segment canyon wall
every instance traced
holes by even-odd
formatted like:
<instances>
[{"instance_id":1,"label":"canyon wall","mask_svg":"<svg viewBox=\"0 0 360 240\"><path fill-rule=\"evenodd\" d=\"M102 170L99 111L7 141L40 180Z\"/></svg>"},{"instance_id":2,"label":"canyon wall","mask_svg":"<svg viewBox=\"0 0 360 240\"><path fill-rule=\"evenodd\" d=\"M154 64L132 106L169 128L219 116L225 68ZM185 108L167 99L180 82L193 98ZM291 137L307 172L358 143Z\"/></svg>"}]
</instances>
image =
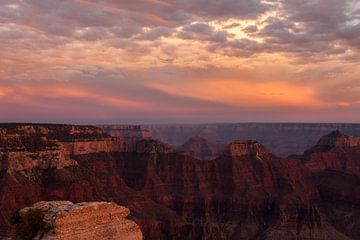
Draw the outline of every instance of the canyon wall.
<instances>
[{"instance_id":1,"label":"canyon wall","mask_svg":"<svg viewBox=\"0 0 360 240\"><path fill-rule=\"evenodd\" d=\"M320 204L326 214L328 219L339 231L346 232L348 236L358 239L360 236L360 181L360 138L346 135L339 131L336 131L322 137L315 146L304 152L304 155L298 157L312 174L314 183L316 184L320 195Z\"/></svg>"},{"instance_id":2,"label":"canyon wall","mask_svg":"<svg viewBox=\"0 0 360 240\"><path fill-rule=\"evenodd\" d=\"M107 133L112 136L121 138L122 139L126 141L139 140L144 139L148 139L152 137L150 131L144 127L139 125L100 125L99 127L101 128Z\"/></svg>"},{"instance_id":3,"label":"canyon wall","mask_svg":"<svg viewBox=\"0 0 360 240\"><path fill-rule=\"evenodd\" d=\"M176 148L177 150L186 152L188 154L196 158L204 160L211 160L216 158L221 155L224 151L226 147L226 144L217 144L211 143L205 139L197 136L191 138L182 145Z\"/></svg>"},{"instance_id":4,"label":"canyon wall","mask_svg":"<svg viewBox=\"0 0 360 240\"><path fill-rule=\"evenodd\" d=\"M358 239L359 220L360 212L359 208L358 169L360 154L360 147L355 139L338 132L326 136L304 154L285 159L276 156L258 141L231 141L220 156L213 160L204 161L193 157L186 153L177 151L153 139L147 139L126 141L106 134L100 128L87 126L51 125L7 125L0 127L1 136L0 195L0 236L7 236L14 233L14 228L11 224L11 218L17 210L40 201L56 200L78 202L100 201L115 202L130 209L131 213L129 219L137 223L146 239L318 239L329 240ZM18 151L32 156L25 158L11 156ZM48 150L52 157L39 153ZM327 161L339 163L329 165Z\"/></svg>"},{"instance_id":5,"label":"canyon wall","mask_svg":"<svg viewBox=\"0 0 360 240\"><path fill-rule=\"evenodd\" d=\"M315 145L318 139L324 135L336 130L340 130L346 134L356 136L360 136L360 124L327 124L323 123L319 124L315 123L236 123L230 124L180 124L158 125L144 125L144 128L149 130L153 138L169 144L173 146L180 146L194 136L202 137L212 143L223 144L227 144L234 140L257 140L276 154L283 157L293 154L301 154L306 150Z\"/></svg>"}]
</instances>

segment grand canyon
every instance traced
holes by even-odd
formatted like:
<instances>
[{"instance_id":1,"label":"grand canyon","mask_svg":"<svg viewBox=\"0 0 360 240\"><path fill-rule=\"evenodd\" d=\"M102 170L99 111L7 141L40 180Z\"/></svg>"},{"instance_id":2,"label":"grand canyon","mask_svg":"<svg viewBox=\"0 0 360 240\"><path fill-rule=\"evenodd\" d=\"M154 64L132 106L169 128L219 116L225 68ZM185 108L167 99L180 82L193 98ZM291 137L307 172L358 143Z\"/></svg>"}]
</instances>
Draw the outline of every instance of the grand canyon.
<instances>
[{"instance_id":1,"label":"grand canyon","mask_svg":"<svg viewBox=\"0 0 360 240\"><path fill-rule=\"evenodd\" d=\"M360 240L360 0L60 0L0 0L0 239L9 240L300 240Z\"/></svg>"},{"instance_id":2,"label":"grand canyon","mask_svg":"<svg viewBox=\"0 0 360 240\"><path fill-rule=\"evenodd\" d=\"M145 131L139 126L108 127L104 129L94 126L43 124L0 124L1 159L0 172L0 231L2 238L10 238L18 233L13 217L21 209L43 201L99 202L113 202L129 209L130 213L127 221L134 221L138 226L144 239L327 239L335 240L356 239L360 236L360 187L360 138L346 135L336 129L321 137L316 144L303 153L284 158L277 156L255 139L239 139L230 141L224 148L222 153L212 159L202 159L194 156L183 149L179 150L151 137L151 131ZM124 129L133 131L130 139L128 132L123 138L121 134ZM117 129L113 137L106 132L111 128ZM72 225L64 220L63 226Z\"/></svg>"}]
</instances>

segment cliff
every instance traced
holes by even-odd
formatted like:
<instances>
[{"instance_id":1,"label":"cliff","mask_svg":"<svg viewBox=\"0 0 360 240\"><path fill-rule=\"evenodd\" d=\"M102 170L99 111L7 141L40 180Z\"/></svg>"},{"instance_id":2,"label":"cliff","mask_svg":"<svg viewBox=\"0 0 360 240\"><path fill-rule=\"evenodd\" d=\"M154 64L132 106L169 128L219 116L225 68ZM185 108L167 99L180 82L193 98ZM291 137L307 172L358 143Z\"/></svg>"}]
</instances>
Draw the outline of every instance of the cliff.
<instances>
[{"instance_id":1,"label":"cliff","mask_svg":"<svg viewBox=\"0 0 360 240\"><path fill-rule=\"evenodd\" d=\"M100 240L106 239L113 240L141 240L143 237L139 226L134 222L126 218L130 212L127 208L112 203L104 202L81 203L75 204L65 201L56 201L54 202L38 202L31 207L27 207L20 210L14 218L17 225L14 239L33 239L44 240L48 239L59 240L63 239L70 240L89 240L87 239Z\"/></svg>"},{"instance_id":2,"label":"cliff","mask_svg":"<svg viewBox=\"0 0 360 240\"><path fill-rule=\"evenodd\" d=\"M186 152L187 153L196 158L204 160L210 160L214 159L219 156L223 153L227 145L223 144L214 144L209 142L205 139L198 136L195 136L186 141L185 143L175 149Z\"/></svg>"},{"instance_id":3,"label":"cliff","mask_svg":"<svg viewBox=\"0 0 360 240\"><path fill-rule=\"evenodd\" d=\"M235 141L230 143L227 148L225 152L225 154L226 154L233 157L252 156L257 156L261 154L270 154L270 151L265 148L265 147L258 142L253 140L249 140L247 141Z\"/></svg>"},{"instance_id":4,"label":"cliff","mask_svg":"<svg viewBox=\"0 0 360 240\"><path fill-rule=\"evenodd\" d=\"M112 201L130 209L132 218L140 227L145 239L315 239L331 240L356 239L359 219L357 178L353 167L312 171L308 164L308 154L296 159L283 159L278 157L257 141L234 141L229 144L223 154L213 160L202 161L185 154L179 153L158 141L150 139L126 142L102 132L100 128L85 126L25 126L33 132L23 131L24 125L2 127L3 139L7 138L12 134L18 134L16 144L5 144L6 148L2 149L0 180L0 235L4 236L12 232L9 219L17 209L45 200L63 200L75 202L104 201ZM336 155L345 152L349 163L358 161L357 146L336 147L311 154L335 154L336 160L341 160L343 155ZM22 158L9 157L8 153L18 151L35 155L24 168L21 164ZM38 152L43 150L59 151L66 160L47 157L37 157ZM80 151L65 147L69 144L78 144ZM38 145L38 139L44 140ZM25 141L29 136L32 141ZM336 213L332 212L331 208L336 209Z\"/></svg>"},{"instance_id":5,"label":"cliff","mask_svg":"<svg viewBox=\"0 0 360 240\"><path fill-rule=\"evenodd\" d=\"M326 214L330 222L336 226L340 231L345 232L349 236L356 239L360 236L360 222L359 218L360 212L360 188L359 184L360 180L360 138L356 137L348 136L339 131L335 131L322 137L315 146L305 152L300 158L308 170L312 173L314 182L319 190L321 206Z\"/></svg>"},{"instance_id":6,"label":"cliff","mask_svg":"<svg viewBox=\"0 0 360 240\"><path fill-rule=\"evenodd\" d=\"M117 137L125 141L141 140L146 139L150 139L151 137L149 130L142 126L138 125L100 125L99 127L103 129L106 133L114 137Z\"/></svg>"},{"instance_id":7,"label":"cliff","mask_svg":"<svg viewBox=\"0 0 360 240\"><path fill-rule=\"evenodd\" d=\"M88 154L102 152L127 151L127 147L123 141L112 137L102 132L102 130L96 127L88 126L54 125L41 125L9 124L2 124L0 127L0 160L0 172L6 172L12 175L19 171L24 174L28 174L34 169L62 169L68 167L73 167L79 164L70 157L75 155Z\"/></svg>"},{"instance_id":8,"label":"cliff","mask_svg":"<svg viewBox=\"0 0 360 240\"><path fill-rule=\"evenodd\" d=\"M316 144L319 138L337 129L347 134L354 136L360 136L360 124L353 124L297 123L226 123L222 124L183 124L161 125L144 125L144 128L148 129L154 139L157 139L172 146L178 146L182 144L190 138L196 136L203 138L210 142L218 144L227 144L232 141L237 140L245 140L250 139L258 141L269 149L278 156L285 157L292 154L301 154L306 150L310 148Z\"/></svg>"},{"instance_id":9,"label":"cliff","mask_svg":"<svg viewBox=\"0 0 360 240\"><path fill-rule=\"evenodd\" d=\"M335 131L331 133L322 137L315 146L305 152L303 157L303 161L308 168L313 172L320 172L326 170L335 170L348 172L356 174L360 174L360 162L357 157L360 157L360 137L356 137L348 136L339 131Z\"/></svg>"}]
</instances>

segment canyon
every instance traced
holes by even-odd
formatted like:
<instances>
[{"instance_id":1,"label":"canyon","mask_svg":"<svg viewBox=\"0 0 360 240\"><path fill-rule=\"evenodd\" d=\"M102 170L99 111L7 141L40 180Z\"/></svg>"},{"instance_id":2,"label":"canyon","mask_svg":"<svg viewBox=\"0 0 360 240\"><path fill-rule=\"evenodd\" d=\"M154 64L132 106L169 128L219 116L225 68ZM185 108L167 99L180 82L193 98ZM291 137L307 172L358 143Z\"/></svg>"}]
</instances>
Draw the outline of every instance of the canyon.
<instances>
[{"instance_id":1,"label":"canyon","mask_svg":"<svg viewBox=\"0 0 360 240\"><path fill-rule=\"evenodd\" d=\"M205 160L195 157L184 151L179 150L152 138L149 134L144 135L128 134L129 138L121 138L122 129L112 136L100 127L46 124L0 124L0 237L14 236L15 228L11 223L11 218L20 209L41 201L102 202L114 202L130 210L129 220L138 224L145 239L322 239L338 240L358 239L360 235L360 190L358 185L360 178L360 138L348 136L339 131L329 132L302 154L294 154L286 158L279 157L266 147L257 139L249 140L242 138L231 141L223 147L223 151ZM194 139L202 144L209 145L201 139ZM156 134L150 129L151 135L155 138ZM196 144L192 144L196 151Z\"/></svg>"},{"instance_id":2,"label":"canyon","mask_svg":"<svg viewBox=\"0 0 360 240\"><path fill-rule=\"evenodd\" d=\"M182 145L174 149L180 150L178 151L183 151L196 158L204 160L210 160L214 159L219 156L223 153L226 147L226 144L217 144L211 143L204 138L197 136L191 138Z\"/></svg>"},{"instance_id":3,"label":"canyon","mask_svg":"<svg viewBox=\"0 0 360 240\"><path fill-rule=\"evenodd\" d=\"M335 130L339 130L346 134L354 136L360 136L360 124L326 123L221 123L217 124L185 124L143 125L142 127L149 130L152 137L172 146L177 147L183 144L191 138L197 136L206 139L208 142L216 144L228 144L232 141L237 140L246 140L250 139L257 140L277 155L283 157L293 154L303 154L303 152L316 144L319 138Z\"/></svg>"}]
</instances>

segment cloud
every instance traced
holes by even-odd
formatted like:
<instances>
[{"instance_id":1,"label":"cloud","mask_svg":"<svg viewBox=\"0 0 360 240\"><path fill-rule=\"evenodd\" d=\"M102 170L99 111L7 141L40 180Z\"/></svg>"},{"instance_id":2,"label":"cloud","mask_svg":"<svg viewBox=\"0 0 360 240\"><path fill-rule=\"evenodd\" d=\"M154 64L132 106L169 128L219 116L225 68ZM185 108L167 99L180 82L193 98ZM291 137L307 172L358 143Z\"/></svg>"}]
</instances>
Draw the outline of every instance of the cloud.
<instances>
[{"instance_id":1,"label":"cloud","mask_svg":"<svg viewBox=\"0 0 360 240\"><path fill-rule=\"evenodd\" d=\"M162 37L169 37L173 32L174 31L170 28L162 26L161 26L150 29L151 30L145 31L137 37L137 39L142 40L153 41L158 39Z\"/></svg>"},{"instance_id":2,"label":"cloud","mask_svg":"<svg viewBox=\"0 0 360 240\"><path fill-rule=\"evenodd\" d=\"M206 89L201 82L177 83L169 83L165 84L155 83L149 83L149 86L153 88L173 95L184 96L206 100L210 100L234 106L252 108L259 106L275 107L278 106L309 107L318 107L322 105L320 101L316 99L314 92L311 88L304 86L298 86L283 82L257 83L252 83L247 81L235 80L206 80Z\"/></svg>"},{"instance_id":3,"label":"cloud","mask_svg":"<svg viewBox=\"0 0 360 240\"><path fill-rule=\"evenodd\" d=\"M297 54L299 57L308 58L312 55L317 55L318 59L325 59L330 56L336 55L340 56L346 54L349 50L358 51L359 36L353 33L359 28L359 22L352 9L356 1L348 0L339 2L335 0L326 1L324 0L308 0L304 1L300 0L283 0L279 11L278 17L268 17L265 21L264 26L258 34L274 51Z\"/></svg>"},{"instance_id":4,"label":"cloud","mask_svg":"<svg viewBox=\"0 0 360 240\"><path fill-rule=\"evenodd\" d=\"M187 25L182 28L180 32L176 35L180 38L185 39L189 39L202 41L221 42L226 42L227 40L228 33L225 31L218 31L216 30L211 26L205 23L196 23L188 25Z\"/></svg>"},{"instance_id":5,"label":"cloud","mask_svg":"<svg viewBox=\"0 0 360 240\"><path fill-rule=\"evenodd\" d=\"M140 46L136 41L153 41L163 38L171 38L176 37L190 41L203 41L204 48L208 47L208 42L223 43L219 46L209 46L210 50L221 47L228 49L220 52L232 56L252 56L260 53L279 52L301 58L324 59L331 55L338 55L346 59L354 58L360 49L358 31L360 27L359 7L354 0L348 0L344 2L319 0L286 0L265 3L259 0L244 1L240 0L212 1L196 0L198 1L180 0L162 1L158 0L122 1L101 0L97 1L85 0L59 1L50 0L18 1L3 1L0 8L1 34L3 39L16 40L17 47L28 48L34 40L41 46L59 46L76 41L101 41L105 44L112 43L118 48L125 43L133 43L132 49L136 49ZM246 19L256 21L251 24L242 27L243 33L241 37L234 37L230 29L243 24L235 22L221 30L208 23L210 21L220 22L228 19L234 19L238 21ZM260 17L268 15L271 11L276 13L276 18L273 14L262 22ZM319 53L316 58L310 56L315 52Z\"/></svg>"},{"instance_id":6,"label":"cloud","mask_svg":"<svg viewBox=\"0 0 360 240\"><path fill-rule=\"evenodd\" d=\"M256 33L258 31L258 27L255 25L249 25L244 28L243 29L244 32L248 34Z\"/></svg>"},{"instance_id":7,"label":"cloud","mask_svg":"<svg viewBox=\"0 0 360 240\"><path fill-rule=\"evenodd\" d=\"M256 18L260 15L268 10L270 6L267 4L259 0L225 0L221 1L211 0L198 0L194 1L190 0L171 0L176 6L182 9L195 15L207 18L229 18L233 17L243 19L251 19Z\"/></svg>"},{"instance_id":8,"label":"cloud","mask_svg":"<svg viewBox=\"0 0 360 240\"><path fill-rule=\"evenodd\" d=\"M281 0L277 1L243 0L206 1L202 0L122 0L73 0L63 1L47 0L5 0L0 2L0 109L12 113L14 118L32 108L45 118L47 112L60 118L60 112L65 116L91 116L91 111L105 119L118 119L126 115L141 119L181 118L184 122L187 116L192 119L211 119L222 115L224 120L255 117L263 120L271 113L275 114L273 119L305 118L310 113L321 119L331 116L328 112L343 113L346 119L351 119L351 110L359 108L359 76L358 63L360 55L360 4L354 0Z\"/></svg>"}]
</instances>

